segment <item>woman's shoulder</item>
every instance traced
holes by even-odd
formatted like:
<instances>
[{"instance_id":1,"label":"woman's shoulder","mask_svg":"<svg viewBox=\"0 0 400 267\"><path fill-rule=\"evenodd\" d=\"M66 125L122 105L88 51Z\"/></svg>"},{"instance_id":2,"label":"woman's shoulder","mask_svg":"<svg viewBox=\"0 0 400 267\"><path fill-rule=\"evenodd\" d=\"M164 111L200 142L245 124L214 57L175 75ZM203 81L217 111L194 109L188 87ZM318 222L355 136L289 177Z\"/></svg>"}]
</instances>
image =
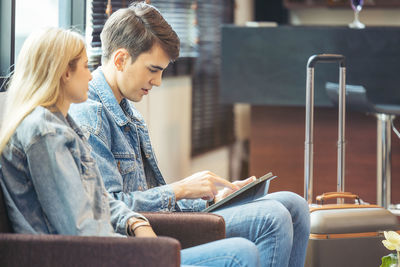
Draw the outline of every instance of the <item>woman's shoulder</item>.
<instances>
[{"instance_id":1,"label":"woman's shoulder","mask_svg":"<svg viewBox=\"0 0 400 267\"><path fill-rule=\"evenodd\" d=\"M67 126L66 121L63 116L60 112L53 112L46 108L41 106L37 106L32 112L27 115L19 126L23 128L27 127L31 129L38 128L44 130L53 131L54 128L65 127Z\"/></svg>"},{"instance_id":2,"label":"woman's shoulder","mask_svg":"<svg viewBox=\"0 0 400 267\"><path fill-rule=\"evenodd\" d=\"M23 143L27 144L33 140L45 136L49 134L61 134L67 137L69 132L73 131L72 130L63 116L60 112L53 112L46 108L39 106L34 109L31 113L26 116L16 129L15 134L18 139Z\"/></svg>"}]
</instances>

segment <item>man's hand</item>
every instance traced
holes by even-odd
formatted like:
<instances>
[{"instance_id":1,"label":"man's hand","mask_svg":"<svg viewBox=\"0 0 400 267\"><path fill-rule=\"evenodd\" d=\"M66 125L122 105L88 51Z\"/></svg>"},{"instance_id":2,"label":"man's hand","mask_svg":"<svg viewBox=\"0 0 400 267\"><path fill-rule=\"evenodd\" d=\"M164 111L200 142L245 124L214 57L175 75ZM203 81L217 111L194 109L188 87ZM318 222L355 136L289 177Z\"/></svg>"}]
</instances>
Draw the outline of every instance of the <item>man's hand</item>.
<instances>
[{"instance_id":1,"label":"man's hand","mask_svg":"<svg viewBox=\"0 0 400 267\"><path fill-rule=\"evenodd\" d=\"M180 181L170 184L175 194L176 200L185 199L192 199L201 198L205 200L210 200L214 199L218 192L217 187L222 187L229 188L232 192L237 190L240 188L239 185L230 182L224 179L209 171L201 171L203 172L198 172Z\"/></svg>"},{"instance_id":2,"label":"man's hand","mask_svg":"<svg viewBox=\"0 0 400 267\"><path fill-rule=\"evenodd\" d=\"M229 195L235 191L228 189L230 188L224 188L222 189L221 189L215 197L215 198L214 202L216 203ZM239 189L252 182L257 178L254 176L252 176L244 180L240 180L232 183L236 185L240 188Z\"/></svg>"}]
</instances>

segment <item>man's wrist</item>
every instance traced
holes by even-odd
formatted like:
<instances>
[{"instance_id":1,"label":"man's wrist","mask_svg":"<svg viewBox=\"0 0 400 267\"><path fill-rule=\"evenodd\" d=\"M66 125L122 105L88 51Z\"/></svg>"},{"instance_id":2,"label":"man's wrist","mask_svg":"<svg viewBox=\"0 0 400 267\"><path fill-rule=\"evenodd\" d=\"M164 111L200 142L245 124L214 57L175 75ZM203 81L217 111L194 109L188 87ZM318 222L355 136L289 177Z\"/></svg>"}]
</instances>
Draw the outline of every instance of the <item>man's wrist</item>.
<instances>
[{"instance_id":1,"label":"man's wrist","mask_svg":"<svg viewBox=\"0 0 400 267\"><path fill-rule=\"evenodd\" d=\"M183 190L181 186L179 184L175 183L174 184L170 184L170 185L175 196L175 200L177 201L182 199L183 198L182 195Z\"/></svg>"}]
</instances>

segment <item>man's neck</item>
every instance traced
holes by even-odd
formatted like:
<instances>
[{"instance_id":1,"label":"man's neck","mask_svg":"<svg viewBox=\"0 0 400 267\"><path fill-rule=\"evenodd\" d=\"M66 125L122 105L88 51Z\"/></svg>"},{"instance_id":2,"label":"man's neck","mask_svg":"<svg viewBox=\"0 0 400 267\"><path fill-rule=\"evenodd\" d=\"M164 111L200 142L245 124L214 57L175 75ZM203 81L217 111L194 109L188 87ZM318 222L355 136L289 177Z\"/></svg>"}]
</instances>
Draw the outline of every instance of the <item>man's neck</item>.
<instances>
[{"instance_id":1,"label":"man's neck","mask_svg":"<svg viewBox=\"0 0 400 267\"><path fill-rule=\"evenodd\" d=\"M112 63L109 62L102 65L102 70L106 81L112 90L113 93L118 103L119 103L122 101L123 97L118 87L117 82L116 75L117 77L117 71Z\"/></svg>"}]
</instances>

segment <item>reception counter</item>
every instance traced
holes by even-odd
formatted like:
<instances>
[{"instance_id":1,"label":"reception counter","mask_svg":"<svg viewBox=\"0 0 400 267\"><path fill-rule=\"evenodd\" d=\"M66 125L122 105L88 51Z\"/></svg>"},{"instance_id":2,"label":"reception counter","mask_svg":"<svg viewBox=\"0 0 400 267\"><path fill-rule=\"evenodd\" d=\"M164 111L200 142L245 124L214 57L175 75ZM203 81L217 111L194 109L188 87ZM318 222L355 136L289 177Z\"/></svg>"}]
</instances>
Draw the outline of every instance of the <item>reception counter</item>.
<instances>
[{"instance_id":1,"label":"reception counter","mask_svg":"<svg viewBox=\"0 0 400 267\"><path fill-rule=\"evenodd\" d=\"M304 143L306 64L309 57L315 54L332 53L345 55L347 68L347 84L365 87L369 102L376 104L400 104L400 68L398 62L400 58L400 28L392 27L373 27L362 30L356 30L345 27L296 27L286 26L270 28L264 27L256 28L228 26L222 28L222 59L221 100L225 103L251 103L250 174L261 175L269 170L280 177L271 183L271 191L288 190L303 194L304 164ZM321 193L336 190L336 169L337 111L326 93L325 82L338 82L338 66L334 64L320 64L315 67L315 103L314 176L314 196ZM352 110L348 105L346 120L346 155L345 190L360 194L361 198L371 203L376 203L376 119L373 114ZM392 134L392 203L400 203L400 194L396 190L400 185L400 140ZM395 123L400 129L400 121Z\"/></svg>"}]
</instances>

